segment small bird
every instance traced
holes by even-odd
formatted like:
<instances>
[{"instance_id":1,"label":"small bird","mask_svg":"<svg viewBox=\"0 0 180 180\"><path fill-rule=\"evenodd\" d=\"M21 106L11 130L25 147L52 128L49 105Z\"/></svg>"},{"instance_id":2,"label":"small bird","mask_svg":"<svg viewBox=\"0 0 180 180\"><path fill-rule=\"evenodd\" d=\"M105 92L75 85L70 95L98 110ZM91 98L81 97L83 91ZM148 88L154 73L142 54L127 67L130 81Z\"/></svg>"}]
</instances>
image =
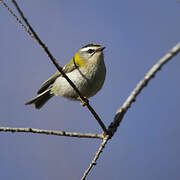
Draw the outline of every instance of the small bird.
<instances>
[{"instance_id":1,"label":"small bird","mask_svg":"<svg viewBox=\"0 0 180 180\"><path fill-rule=\"evenodd\" d=\"M106 74L106 68L104 62L104 57L103 50L106 48L96 44L89 44L79 49L75 55L72 60L63 67L63 70L69 78L76 86L82 95L87 98L94 96L102 87L103 86ZM47 101L55 95L56 96L61 96L67 98L71 100L80 100L79 96L78 95L68 82L61 74L58 70L57 72L46 81L45 81L37 92L38 96L37 96L31 100L25 103L25 105L34 104L36 109L40 109Z\"/></svg>"}]
</instances>

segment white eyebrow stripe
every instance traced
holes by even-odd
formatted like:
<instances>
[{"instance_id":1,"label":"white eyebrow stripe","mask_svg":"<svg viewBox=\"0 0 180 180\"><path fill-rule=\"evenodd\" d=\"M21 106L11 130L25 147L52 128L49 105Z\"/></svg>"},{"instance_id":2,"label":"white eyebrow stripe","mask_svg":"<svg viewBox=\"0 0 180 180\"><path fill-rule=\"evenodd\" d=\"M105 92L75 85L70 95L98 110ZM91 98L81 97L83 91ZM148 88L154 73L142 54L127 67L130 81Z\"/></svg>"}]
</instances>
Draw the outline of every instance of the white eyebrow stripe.
<instances>
[{"instance_id":1,"label":"white eyebrow stripe","mask_svg":"<svg viewBox=\"0 0 180 180\"><path fill-rule=\"evenodd\" d=\"M92 49L95 50L100 48L98 47L84 47L86 48L82 48L81 51L89 51L87 50Z\"/></svg>"}]
</instances>

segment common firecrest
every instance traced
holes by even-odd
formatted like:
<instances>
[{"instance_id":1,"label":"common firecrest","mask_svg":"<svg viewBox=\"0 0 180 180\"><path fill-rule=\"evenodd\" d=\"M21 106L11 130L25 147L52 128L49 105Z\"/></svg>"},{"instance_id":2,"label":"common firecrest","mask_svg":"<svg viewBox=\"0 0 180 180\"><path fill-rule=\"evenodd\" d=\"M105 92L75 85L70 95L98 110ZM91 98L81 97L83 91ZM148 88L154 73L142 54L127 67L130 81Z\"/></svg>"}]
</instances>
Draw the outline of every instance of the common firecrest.
<instances>
[{"instance_id":1,"label":"common firecrest","mask_svg":"<svg viewBox=\"0 0 180 180\"><path fill-rule=\"evenodd\" d=\"M106 74L106 68L104 62L104 58L103 51L105 47L95 44L89 44L79 49L75 55L72 60L63 67L63 70L69 78L76 86L82 95L88 98L95 95L102 87L103 86ZM56 96L61 96L67 98L71 100L79 100L79 96L76 92L67 81L61 74L58 70L57 72L46 81L44 82L38 91L38 96L27 102L26 105L33 104L35 104L36 109L39 109L51 98L55 95Z\"/></svg>"}]
</instances>

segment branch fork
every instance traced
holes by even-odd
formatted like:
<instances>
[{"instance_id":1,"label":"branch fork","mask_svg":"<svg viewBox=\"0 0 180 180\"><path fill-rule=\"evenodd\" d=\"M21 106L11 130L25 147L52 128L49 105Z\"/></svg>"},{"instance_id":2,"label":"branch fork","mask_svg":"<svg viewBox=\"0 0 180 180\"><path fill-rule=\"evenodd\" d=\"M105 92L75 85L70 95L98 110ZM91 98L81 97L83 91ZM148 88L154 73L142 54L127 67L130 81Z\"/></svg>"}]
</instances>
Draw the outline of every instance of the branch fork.
<instances>
[{"instance_id":1,"label":"branch fork","mask_svg":"<svg viewBox=\"0 0 180 180\"><path fill-rule=\"evenodd\" d=\"M165 64L170 60L177 54L180 52L180 42L174 46L171 50L167 52L167 54L158 61L144 76L142 80L140 80L134 89L130 94L124 103L117 111L112 122L110 124L107 130L106 127L98 115L92 107L91 107L87 98L83 97L77 88L74 84L67 76L63 71L56 60L45 45L40 39L24 16L16 1L12 0L12 2L16 8L20 15L26 24L27 28L22 22L15 14L7 5L3 0L0 0L1 3L7 8L10 13L18 22L28 33L32 38L34 38L43 49L49 57L58 70L74 89L77 93L82 103L82 105L87 106L87 107L94 117L97 120L103 131L103 133L101 134L86 134L67 132L63 131L59 131L43 130L31 128L18 128L0 127L0 131L21 132L37 133L44 134L64 136L79 137L94 138L98 138L103 140L99 148L89 166L82 176L81 180L85 180L85 179L91 170L93 166L95 166L99 157L108 141L113 137L123 119L124 116L128 110L131 106L133 102L135 102L136 98L140 93L144 87L146 87L150 80L155 77L156 74L163 66Z\"/></svg>"}]
</instances>

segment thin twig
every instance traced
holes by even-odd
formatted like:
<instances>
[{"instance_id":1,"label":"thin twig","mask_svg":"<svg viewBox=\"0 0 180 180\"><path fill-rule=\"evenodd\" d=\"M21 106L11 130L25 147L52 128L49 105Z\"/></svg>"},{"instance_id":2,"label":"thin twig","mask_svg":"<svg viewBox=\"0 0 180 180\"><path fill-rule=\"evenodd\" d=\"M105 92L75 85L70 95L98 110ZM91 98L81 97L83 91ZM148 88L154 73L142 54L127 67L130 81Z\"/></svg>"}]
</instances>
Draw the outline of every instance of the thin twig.
<instances>
[{"instance_id":1,"label":"thin twig","mask_svg":"<svg viewBox=\"0 0 180 180\"><path fill-rule=\"evenodd\" d=\"M137 96L141 91L149 82L162 67L165 64L170 60L178 53L180 52L180 43L179 43L176 45L163 57L152 67L144 77L142 80L140 80L135 89L131 92L129 96L124 103L118 110L115 115L114 120L110 125L108 129L108 134L110 135L106 135L106 139L104 138L102 143L94 158L90 164L88 168L83 175L82 179L80 180L85 180L85 179L91 170L94 165L96 165L96 163L98 159L100 154L104 148L109 139L113 136L117 129L125 114L130 107L133 102L135 102L135 100Z\"/></svg>"},{"instance_id":2,"label":"thin twig","mask_svg":"<svg viewBox=\"0 0 180 180\"><path fill-rule=\"evenodd\" d=\"M3 0L0 0L1 3L6 7L9 12L18 22L25 30L32 38L35 38L33 34L22 22L16 15L8 6Z\"/></svg>"},{"instance_id":3,"label":"thin twig","mask_svg":"<svg viewBox=\"0 0 180 180\"><path fill-rule=\"evenodd\" d=\"M44 134L48 135L65 136L71 137L86 138L93 138L102 139L105 137L101 134L97 134L85 133L83 133L68 132L62 131L46 130L42 129L28 128L18 128L4 127L0 127L0 132L20 132L31 133Z\"/></svg>"},{"instance_id":4,"label":"thin twig","mask_svg":"<svg viewBox=\"0 0 180 180\"><path fill-rule=\"evenodd\" d=\"M104 138L102 143L101 143L99 148L95 155L94 159L92 160L88 168L84 173L81 179L81 180L85 180L85 179L91 170L93 166L95 166L97 163L97 161L105 146L109 139L109 135L106 135L105 138Z\"/></svg>"},{"instance_id":5,"label":"thin twig","mask_svg":"<svg viewBox=\"0 0 180 180\"><path fill-rule=\"evenodd\" d=\"M113 136L117 129L125 114L130 107L132 103L136 100L136 98L140 93L143 88L148 84L150 80L154 77L158 70L160 70L162 66L166 63L178 53L180 52L180 43L177 44L177 45L162 58L152 67L144 77L137 85L136 87L131 93L122 106L122 107L119 108L115 115L114 120L110 125L108 129L108 134L110 135L106 135L103 139L103 141L100 146L94 158L90 164L88 168L85 172L82 178L82 180L84 180L94 165L96 165L96 163L101 153L109 139ZM58 69L58 63L56 66L56 61L52 56L53 59L51 59L59 71L61 72L62 68L61 69L61 70ZM46 47L44 44L40 45L42 46L44 45L45 47L43 47L45 51ZM80 96L81 99L85 101L84 97L82 97ZM73 86L73 85L71 86L75 89ZM68 80L67 81L71 84ZM1 2L3 1L1 0L0 0ZM64 76L65 78L67 77L65 76ZM77 92L79 95L78 91ZM102 134L101 137L102 139Z\"/></svg>"},{"instance_id":6,"label":"thin twig","mask_svg":"<svg viewBox=\"0 0 180 180\"><path fill-rule=\"evenodd\" d=\"M69 83L79 96L82 101L84 101L87 107L91 113L98 122L102 129L105 135L106 133L107 135L107 131L106 127L102 121L99 116L89 103L89 101L83 96L81 94L77 87L75 85L64 72L62 69L62 68L58 63L57 61L50 52L46 46L41 40L32 27L29 23L27 19L25 17L22 11L15 0L12 0L12 2L16 8L18 12L28 27L28 28L24 25L23 24L13 12L7 5L7 4L2 1L4 0L0 0L2 3L21 25L29 34L29 29L33 32L30 34L38 43L41 46L58 70L62 75ZM32 34L34 35L32 36L31 34Z\"/></svg>"},{"instance_id":7,"label":"thin twig","mask_svg":"<svg viewBox=\"0 0 180 180\"><path fill-rule=\"evenodd\" d=\"M37 40L41 47L42 47L49 57L58 70L69 83L79 96L85 103L90 111L98 122L102 129L106 134L107 130L104 124L101 120L97 113L95 111L90 105L86 98L83 97L85 96L82 96L80 92L76 86L75 85L64 72L62 69L62 67L60 67L57 61L50 52L46 46L41 40L37 34L29 23L27 19L24 15L22 11L15 0L12 0L12 2L15 6L17 10L22 18L33 34L36 40Z\"/></svg>"},{"instance_id":8,"label":"thin twig","mask_svg":"<svg viewBox=\"0 0 180 180\"><path fill-rule=\"evenodd\" d=\"M136 98L140 93L143 88L146 87L149 82L156 74L162 67L164 65L176 55L180 52L180 42L179 42L163 57L151 68L143 78L143 79L139 81L139 82L135 88L130 94L129 96L121 107L118 109L114 118L114 120L110 125L108 129L109 134L113 135L117 129L119 125L122 120L124 115L130 107L133 102L135 102Z\"/></svg>"}]
</instances>

